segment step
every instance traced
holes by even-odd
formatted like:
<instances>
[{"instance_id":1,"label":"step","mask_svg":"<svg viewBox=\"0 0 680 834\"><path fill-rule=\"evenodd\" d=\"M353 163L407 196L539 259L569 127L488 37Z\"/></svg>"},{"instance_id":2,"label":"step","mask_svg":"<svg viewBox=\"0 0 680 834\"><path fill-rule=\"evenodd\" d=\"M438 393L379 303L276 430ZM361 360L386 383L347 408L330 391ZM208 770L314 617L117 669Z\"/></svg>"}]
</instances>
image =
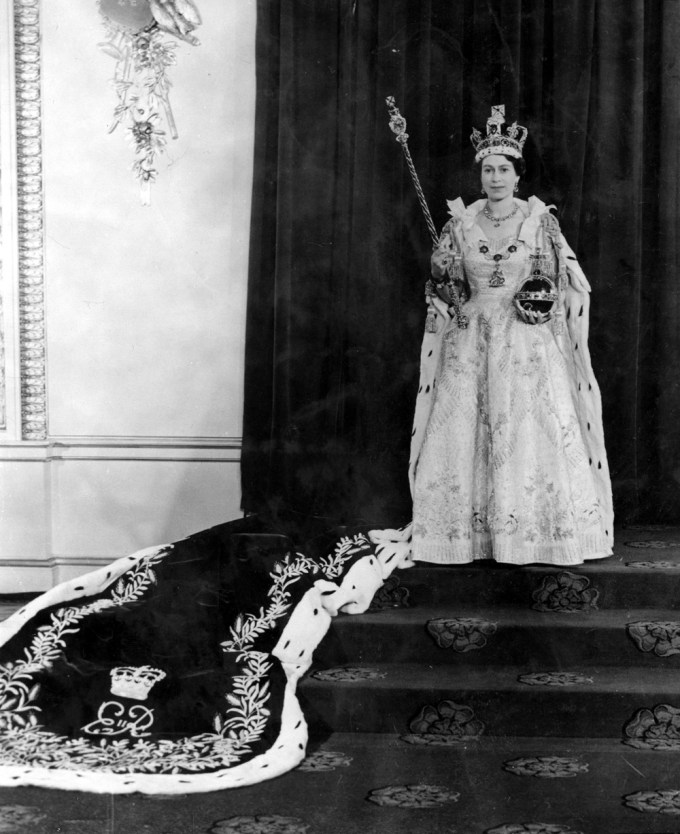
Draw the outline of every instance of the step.
<instances>
[{"instance_id":1,"label":"step","mask_svg":"<svg viewBox=\"0 0 680 834\"><path fill-rule=\"evenodd\" d=\"M575 597L575 605L582 599L592 600L599 609L614 608L651 608L677 610L680 606L680 545L665 549L655 548L644 550L622 544L616 546L616 554L609 558L571 567L540 565L512 566L485 560L463 565L433 565L419 562L412 568L397 572L401 583L408 591L414 605L461 603L480 606L510 605L533 606L536 594L549 604L556 597Z\"/></svg>"},{"instance_id":2,"label":"step","mask_svg":"<svg viewBox=\"0 0 680 834\"><path fill-rule=\"evenodd\" d=\"M633 750L616 739L558 739L488 738L472 744L449 747L416 747L392 735L338 733L317 744L310 744L309 761L327 759L333 769L326 771L295 771L283 778L281 787L290 798L284 812L308 822L303 805L317 796L329 805L318 831L329 830L327 820L333 820L333 834L392 834L399 831L420 834L485 834L505 827L505 833L526 831L598 834L668 834L679 831L678 817L639 812L646 804L635 795L680 789L676 754ZM421 784L441 787L453 795L452 800L430 808L409 807L407 797L403 807L380 806L369 799L376 790ZM530 775L537 759L558 774L567 763L577 774L563 778L543 778ZM254 789L244 789L252 792L240 801L251 800L255 809L263 806ZM539 822L556 828L539 828ZM333 755L340 763L333 768Z\"/></svg>"},{"instance_id":3,"label":"step","mask_svg":"<svg viewBox=\"0 0 680 834\"><path fill-rule=\"evenodd\" d=\"M391 662L418 662L430 664L449 664L457 668L472 665L525 665L563 669L580 664L655 666L666 668L680 668L680 614L658 609L593 610L577 614L542 613L526 608L506 606L476 608L453 603L448 605L435 605L381 610L360 615L341 615L334 619L328 633L314 655L320 666L381 662L388 658ZM673 626L669 628L671 640L664 640L662 634L654 636L654 626L639 626L633 630L643 638L639 645L628 633L627 624L665 622L677 620L677 637ZM468 623L446 623L441 621L466 619ZM431 626L435 636L427 629L430 621L438 621Z\"/></svg>"},{"instance_id":4,"label":"step","mask_svg":"<svg viewBox=\"0 0 680 834\"><path fill-rule=\"evenodd\" d=\"M680 708L680 669L657 668L631 669L627 667L585 666L570 669L565 673L578 676L575 685L532 684L518 680L522 675L563 672L552 668L538 669L515 666L457 668L445 665L375 663L361 667L354 680L322 680L314 676L329 670L314 670L299 685L300 700L312 727L338 732L408 733L412 721L424 707L450 701L470 709L485 728L484 733L494 736L585 737L621 737L624 727L640 709L666 704Z\"/></svg>"}]
</instances>

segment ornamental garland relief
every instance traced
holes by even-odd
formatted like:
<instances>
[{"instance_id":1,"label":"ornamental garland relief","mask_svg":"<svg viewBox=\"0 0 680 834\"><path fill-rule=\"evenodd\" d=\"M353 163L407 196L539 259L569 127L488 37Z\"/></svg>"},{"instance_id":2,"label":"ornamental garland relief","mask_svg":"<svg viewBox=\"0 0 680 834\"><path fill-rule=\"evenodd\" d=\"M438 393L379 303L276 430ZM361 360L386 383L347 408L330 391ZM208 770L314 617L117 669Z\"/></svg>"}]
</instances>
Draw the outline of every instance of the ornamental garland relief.
<instances>
[{"instance_id":1,"label":"ornamental garland relief","mask_svg":"<svg viewBox=\"0 0 680 834\"><path fill-rule=\"evenodd\" d=\"M40 0L14 0L14 58L15 80L17 238L18 266L19 354L20 401L21 407L21 436L23 440L43 440L47 437L46 375L45 354L43 234L44 229L42 157Z\"/></svg>"},{"instance_id":2,"label":"ornamental garland relief","mask_svg":"<svg viewBox=\"0 0 680 834\"><path fill-rule=\"evenodd\" d=\"M112 84L117 98L109 133L113 133L119 127L125 132L133 154L132 170L139 183L141 204L150 205L151 184L157 179L159 157L166 151L168 138L176 140L179 134L170 100L171 83L167 71L176 64L176 42L167 39L167 34L192 45L198 45L199 41L192 33L201 22L200 12L192 0L97 0L108 39L99 44L100 48L116 62Z\"/></svg>"},{"instance_id":3,"label":"ornamental garland relief","mask_svg":"<svg viewBox=\"0 0 680 834\"><path fill-rule=\"evenodd\" d=\"M21 440L44 441L48 434L44 281L44 207L43 202L41 40L40 0L13 0L16 141L19 363ZM134 153L132 168L139 182L142 203L150 203L150 188L158 173L158 158L165 150L168 138L177 138L178 132L170 103L168 70L175 62L175 44L167 35L196 46L199 42L192 33L202 20L193 0L97 0L108 38L101 48L115 59L114 86L118 99L110 132L121 126L126 131ZM0 430L6 427L2 352L2 323L0 319Z\"/></svg>"}]
</instances>

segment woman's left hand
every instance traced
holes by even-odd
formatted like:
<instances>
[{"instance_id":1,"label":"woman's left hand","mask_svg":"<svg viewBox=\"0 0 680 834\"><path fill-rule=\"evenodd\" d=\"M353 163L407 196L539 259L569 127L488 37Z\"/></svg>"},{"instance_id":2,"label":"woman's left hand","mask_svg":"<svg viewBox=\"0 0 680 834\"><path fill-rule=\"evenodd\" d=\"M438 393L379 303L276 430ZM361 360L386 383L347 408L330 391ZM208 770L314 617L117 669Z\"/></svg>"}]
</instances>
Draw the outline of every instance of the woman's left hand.
<instances>
[{"instance_id":1,"label":"woman's left hand","mask_svg":"<svg viewBox=\"0 0 680 834\"><path fill-rule=\"evenodd\" d=\"M514 303L519 316L525 323L533 325L546 323L552 319L552 312L543 312L531 310L524 308L518 300L515 300Z\"/></svg>"}]
</instances>

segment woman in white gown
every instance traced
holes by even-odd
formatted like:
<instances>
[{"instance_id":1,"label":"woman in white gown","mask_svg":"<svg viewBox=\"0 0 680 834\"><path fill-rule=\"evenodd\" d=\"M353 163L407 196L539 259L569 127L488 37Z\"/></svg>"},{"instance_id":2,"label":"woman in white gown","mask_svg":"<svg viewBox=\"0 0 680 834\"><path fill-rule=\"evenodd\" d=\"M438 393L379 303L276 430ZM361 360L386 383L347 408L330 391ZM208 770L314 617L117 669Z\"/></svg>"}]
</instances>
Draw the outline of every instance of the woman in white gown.
<instances>
[{"instance_id":1,"label":"woman in white gown","mask_svg":"<svg viewBox=\"0 0 680 834\"><path fill-rule=\"evenodd\" d=\"M411 460L411 480L413 496L413 555L416 560L451 564L491 558L504 563L573 565L612 554L613 518L610 481L603 439L600 395L587 352L589 285L548 207L535 196L525 202L514 197L524 162L521 154L527 131L516 123L504 129L504 107L493 107L485 137L477 130L471 135L486 197L466 208L460 198L449 203L451 217L433 254L429 320L423 346ZM515 296L525 289L547 290L548 304L528 304Z\"/></svg>"}]
</instances>

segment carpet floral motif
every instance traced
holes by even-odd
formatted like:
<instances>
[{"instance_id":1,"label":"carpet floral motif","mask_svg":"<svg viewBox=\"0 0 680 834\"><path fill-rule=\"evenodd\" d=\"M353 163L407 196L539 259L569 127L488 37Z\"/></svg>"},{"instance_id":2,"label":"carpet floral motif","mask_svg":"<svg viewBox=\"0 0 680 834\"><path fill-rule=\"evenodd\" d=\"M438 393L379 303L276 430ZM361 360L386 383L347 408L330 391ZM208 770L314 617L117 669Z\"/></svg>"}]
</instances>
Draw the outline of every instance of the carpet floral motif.
<instances>
[{"instance_id":1,"label":"carpet floral motif","mask_svg":"<svg viewBox=\"0 0 680 834\"><path fill-rule=\"evenodd\" d=\"M297 767L297 771L310 772L317 772L332 771L339 767L345 767L351 764L352 758L340 752L324 751L316 751L305 758L301 764Z\"/></svg>"},{"instance_id":2,"label":"carpet floral motif","mask_svg":"<svg viewBox=\"0 0 680 834\"><path fill-rule=\"evenodd\" d=\"M680 709L666 704L656 706L652 709L644 708L637 711L629 722L623 727L624 743L630 746L643 749L662 750L680 750Z\"/></svg>"},{"instance_id":3,"label":"carpet floral motif","mask_svg":"<svg viewBox=\"0 0 680 834\"><path fill-rule=\"evenodd\" d=\"M406 608L410 606L410 591L401 584L400 576L392 574L378 590L374 596L369 608L369 612L397 608Z\"/></svg>"},{"instance_id":4,"label":"carpet floral motif","mask_svg":"<svg viewBox=\"0 0 680 834\"><path fill-rule=\"evenodd\" d=\"M309 825L305 824L298 818L275 815L259 815L257 816L237 816L215 822L210 830L210 834L304 834L309 830Z\"/></svg>"},{"instance_id":5,"label":"carpet floral motif","mask_svg":"<svg viewBox=\"0 0 680 834\"><path fill-rule=\"evenodd\" d=\"M535 686L573 686L581 684L593 684L595 680L591 677L575 673L561 672L543 672L541 673L531 673L518 676L518 681L525 684Z\"/></svg>"},{"instance_id":6,"label":"carpet floral motif","mask_svg":"<svg viewBox=\"0 0 680 834\"><path fill-rule=\"evenodd\" d=\"M466 617L464 618L437 618L429 620L426 625L428 631L440 648L452 648L455 652L463 653L483 648L487 645L487 637L496 633L497 624L483 619Z\"/></svg>"},{"instance_id":7,"label":"carpet floral motif","mask_svg":"<svg viewBox=\"0 0 680 834\"><path fill-rule=\"evenodd\" d=\"M598 608L599 591L590 587L590 581L586 576L573 574L565 571L545 577L538 589L533 592L532 596L535 602L532 608L537 611L559 613L573 613Z\"/></svg>"},{"instance_id":8,"label":"carpet floral motif","mask_svg":"<svg viewBox=\"0 0 680 834\"><path fill-rule=\"evenodd\" d=\"M625 563L627 567L639 569L655 569L659 570L676 569L680 569L680 562L662 561L633 561Z\"/></svg>"},{"instance_id":9,"label":"carpet floral motif","mask_svg":"<svg viewBox=\"0 0 680 834\"><path fill-rule=\"evenodd\" d=\"M378 670L370 667L355 667L345 666L313 672L311 676L319 680L334 682L354 682L381 679L386 677L387 673Z\"/></svg>"},{"instance_id":10,"label":"carpet floral motif","mask_svg":"<svg viewBox=\"0 0 680 834\"><path fill-rule=\"evenodd\" d=\"M4 805L0 807L0 834L18 834L19 831L33 827L45 820L46 816L38 807L34 807L18 805Z\"/></svg>"},{"instance_id":11,"label":"carpet floral motif","mask_svg":"<svg viewBox=\"0 0 680 834\"><path fill-rule=\"evenodd\" d=\"M484 834L581 834L583 833L562 825L537 822L539 823L511 823L502 825L485 831Z\"/></svg>"},{"instance_id":12,"label":"carpet floral motif","mask_svg":"<svg viewBox=\"0 0 680 834\"><path fill-rule=\"evenodd\" d=\"M624 804L628 807L643 813L656 813L660 814L680 816L680 790L657 790L653 791L642 791L624 796Z\"/></svg>"},{"instance_id":13,"label":"carpet floral motif","mask_svg":"<svg viewBox=\"0 0 680 834\"><path fill-rule=\"evenodd\" d=\"M643 540L641 541L631 541L625 542L625 546L634 548L649 549L663 549L680 547L680 541Z\"/></svg>"},{"instance_id":14,"label":"carpet floral motif","mask_svg":"<svg viewBox=\"0 0 680 834\"><path fill-rule=\"evenodd\" d=\"M381 806L392 806L410 808L435 808L447 803L457 802L461 794L441 786L422 784L414 784L410 785L395 785L373 790L367 795L367 800Z\"/></svg>"},{"instance_id":15,"label":"carpet floral motif","mask_svg":"<svg viewBox=\"0 0 680 834\"><path fill-rule=\"evenodd\" d=\"M651 652L661 657L666 657L680 653L680 621L641 621L626 624L627 632L641 652Z\"/></svg>"},{"instance_id":16,"label":"carpet floral motif","mask_svg":"<svg viewBox=\"0 0 680 834\"><path fill-rule=\"evenodd\" d=\"M519 776L526 776L551 779L556 778L572 778L588 772L589 765L574 758L549 756L551 757L524 757L505 762L502 767L507 771Z\"/></svg>"},{"instance_id":17,"label":"carpet floral motif","mask_svg":"<svg viewBox=\"0 0 680 834\"><path fill-rule=\"evenodd\" d=\"M461 705L449 700L445 700L436 705L425 705L418 714L409 724L410 733L401 737L403 741L413 744L444 746L474 740L483 734L486 728L483 722L476 718L473 710L469 707Z\"/></svg>"}]
</instances>

